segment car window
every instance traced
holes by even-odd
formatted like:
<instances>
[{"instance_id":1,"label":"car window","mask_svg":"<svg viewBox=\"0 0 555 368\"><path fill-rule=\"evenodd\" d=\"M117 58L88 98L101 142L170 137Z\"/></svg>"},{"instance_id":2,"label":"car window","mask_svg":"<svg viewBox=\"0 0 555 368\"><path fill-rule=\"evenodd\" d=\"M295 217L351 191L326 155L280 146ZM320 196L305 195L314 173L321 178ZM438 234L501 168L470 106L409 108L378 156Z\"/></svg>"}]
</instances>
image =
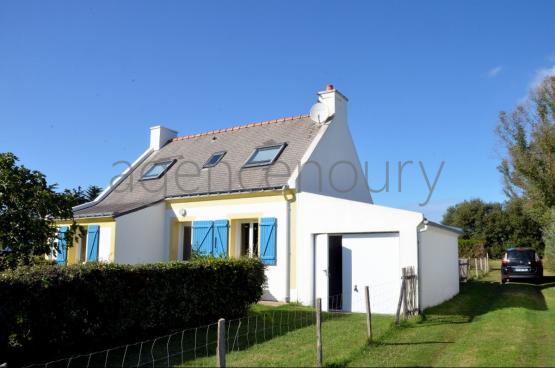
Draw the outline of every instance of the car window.
<instances>
[{"instance_id":1,"label":"car window","mask_svg":"<svg viewBox=\"0 0 555 368\"><path fill-rule=\"evenodd\" d=\"M510 261L522 261L527 262L534 261L535 259L535 252L532 250L514 250L512 251L508 251L507 254L507 259Z\"/></svg>"}]
</instances>

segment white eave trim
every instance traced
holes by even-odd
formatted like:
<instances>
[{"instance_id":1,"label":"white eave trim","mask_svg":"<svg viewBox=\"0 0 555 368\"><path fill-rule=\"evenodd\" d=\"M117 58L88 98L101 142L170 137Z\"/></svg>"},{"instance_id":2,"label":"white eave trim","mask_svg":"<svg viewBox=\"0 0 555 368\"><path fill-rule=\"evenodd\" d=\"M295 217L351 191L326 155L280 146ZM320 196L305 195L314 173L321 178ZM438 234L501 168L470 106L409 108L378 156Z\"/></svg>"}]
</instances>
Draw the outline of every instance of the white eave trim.
<instances>
[{"instance_id":1,"label":"white eave trim","mask_svg":"<svg viewBox=\"0 0 555 368\"><path fill-rule=\"evenodd\" d=\"M310 158L329 127L332 123L335 116L332 116L326 123L320 124L322 125L316 136L314 138L301 158L300 163L296 166L291 175L288 182L288 187L292 189L296 189L296 182L299 175L302 169L306 163ZM318 124L317 122L313 124Z\"/></svg>"},{"instance_id":2,"label":"white eave trim","mask_svg":"<svg viewBox=\"0 0 555 368\"><path fill-rule=\"evenodd\" d=\"M149 148L139 156L136 160L119 175L117 179L110 184L95 200L76 206L72 208L73 212L91 207L99 203L110 193L138 166L154 151L152 148Z\"/></svg>"}]
</instances>

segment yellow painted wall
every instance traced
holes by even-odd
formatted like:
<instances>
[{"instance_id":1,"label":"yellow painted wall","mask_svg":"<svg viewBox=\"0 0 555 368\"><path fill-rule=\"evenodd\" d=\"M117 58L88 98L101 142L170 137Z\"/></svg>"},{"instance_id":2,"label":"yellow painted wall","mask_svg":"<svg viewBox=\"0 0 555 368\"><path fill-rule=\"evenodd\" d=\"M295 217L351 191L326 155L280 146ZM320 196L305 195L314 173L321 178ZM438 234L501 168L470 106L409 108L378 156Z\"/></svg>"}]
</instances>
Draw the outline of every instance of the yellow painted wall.
<instances>
[{"instance_id":1,"label":"yellow painted wall","mask_svg":"<svg viewBox=\"0 0 555 368\"><path fill-rule=\"evenodd\" d=\"M94 224L98 224L102 232L102 228L107 228L111 229L110 250L109 261L114 263L115 255L116 224L114 219L110 217L101 217L99 218L93 218L75 219L75 223L79 225L85 226ZM78 263L77 256L77 249L78 243L75 239L72 247L68 248L68 252L67 256L68 264L73 264ZM57 226L71 226L73 223L66 220L56 221ZM86 237L86 231L84 235Z\"/></svg>"},{"instance_id":2,"label":"yellow painted wall","mask_svg":"<svg viewBox=\"0 0 555 368\"><path fill-rule=\"evenodd\" d=\"M170 247L170 260L177 259L178 250L179 226L182 222L194 221L194 216L181 216L179 210L203 207L222 207L245 204L251 204L275 202L283 202L285 199L281 190L277 191L252 193L229 194L225 195L198 197L166 200L166 207L172 210L177 216L171 226ZM237 225L240 220L258 220L263 216L263 212L254 212L252 213L227 213L221 217L230 220L230 227L228 243L228 255L235 258L237 231ZM292 192L294 196L294 191L290 190L288 196L289 200Z\"/></svg>"},{"instance_id":3,"label":"yellow painted wall","mask_svg":"<svg viewBox=\"0 0 555 368\"><path fill-rule=\"evenodd\" d=\"M179 243L178 245L179 237L180 223L177 219L173 219L171 224L170 243L170 261L174 261L177 260L178 253L178 249Z\"/></svg>"}]
</instances>

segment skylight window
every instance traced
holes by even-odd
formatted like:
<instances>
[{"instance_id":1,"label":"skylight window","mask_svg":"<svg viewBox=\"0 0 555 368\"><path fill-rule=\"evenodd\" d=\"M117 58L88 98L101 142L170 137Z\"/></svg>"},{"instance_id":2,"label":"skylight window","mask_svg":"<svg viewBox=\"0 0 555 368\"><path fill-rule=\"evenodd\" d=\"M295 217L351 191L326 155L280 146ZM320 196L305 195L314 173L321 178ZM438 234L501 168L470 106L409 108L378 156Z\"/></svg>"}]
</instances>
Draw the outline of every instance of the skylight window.
<instances>
[{"instance_id":1,"label":"skylight window","mask_svg":"<svg viewBox=\"0 0 555 368\"><path fill-rule=\"evenodd\" d=\"M212 155L206 162L203 166L203 168L208 168L216 166L219 163L226 153L226 151L220 151L222 152L217 152L213 154Z\"/></svg>"},{"instance_id":2,"label":"skylight window","mask_svg":"<svg viewBox=\"0 0 555 368\"><path fill-rule=\"evenodd\" d=\"M261 147L256 148L247 161L243 167L251 167L269 165L273 164L277 159L285 147L286 143Z\"/></svg>"},{"instance_id":3,"label":"skylight window","mask_svg":"<svg viewBox=\"0 0 555 368\"><path fill-rule=\"evenodd\" d=\"M141 179L142 180L146 180L157 179L164 175L165 172L174 164L176 160L166 160L168 161L156 162L158 163L153 163L150 167L143 175Z\"/></svg>"}]
</instances>

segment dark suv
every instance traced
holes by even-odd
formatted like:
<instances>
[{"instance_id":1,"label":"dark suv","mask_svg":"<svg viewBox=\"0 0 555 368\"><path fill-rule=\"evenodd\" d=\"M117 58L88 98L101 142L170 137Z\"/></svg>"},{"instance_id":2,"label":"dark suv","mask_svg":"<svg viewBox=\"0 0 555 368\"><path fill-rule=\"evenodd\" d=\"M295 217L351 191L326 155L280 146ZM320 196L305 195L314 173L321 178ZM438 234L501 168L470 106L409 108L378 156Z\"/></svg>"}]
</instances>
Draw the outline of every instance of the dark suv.
<instances>
[{"instance_id":1,"label":"dark suv","mask_svg":"<svg viewBox=\"0 0 555 368\"><path fill-rule=\"evenodd\" d=\"M506 251L502 260L501 269L501 282L504 283L512 279L519 279L532 278L538 280L543 277L543 268L541 260L533 248L518 247L516 248L511 248Z\"/></svg>"}]
</instances>

